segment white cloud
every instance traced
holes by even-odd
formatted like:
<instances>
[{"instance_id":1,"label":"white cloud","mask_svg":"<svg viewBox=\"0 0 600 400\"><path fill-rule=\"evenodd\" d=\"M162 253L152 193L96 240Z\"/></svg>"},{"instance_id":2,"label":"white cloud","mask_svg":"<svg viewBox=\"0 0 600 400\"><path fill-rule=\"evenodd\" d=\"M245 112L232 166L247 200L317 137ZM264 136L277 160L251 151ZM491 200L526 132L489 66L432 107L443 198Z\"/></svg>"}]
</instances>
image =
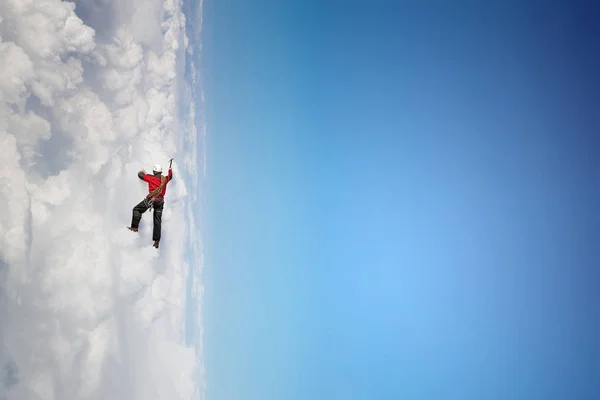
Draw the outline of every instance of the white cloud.
<instances>
[{"instance_id":1,"label":"white cloud","mask_svg":"<svg viewBox=\"0 0 600 400\"><path fill-rule=\"evenodd\" d=\"M177 73L187 42L180 0L93 0L72 2L57 0L0 0L0 253L0 399L190 399L201 394L201 345L191 349L183 345L186 266L186 238L195 227L187 196L197 190L196 180L185 183L175 162L175 179L169 184L163 218L163 234L160 251L151 247L152 213L145 213L138 235L124 229L131 222L131 210L145 195L145 185L135 176L138 170L158 162L165 164L174 155L193 174L197 166L195 149L180 146L190 131L180 132L179 109L177 91L186 84Z\"/></svg>"}]
</instances>

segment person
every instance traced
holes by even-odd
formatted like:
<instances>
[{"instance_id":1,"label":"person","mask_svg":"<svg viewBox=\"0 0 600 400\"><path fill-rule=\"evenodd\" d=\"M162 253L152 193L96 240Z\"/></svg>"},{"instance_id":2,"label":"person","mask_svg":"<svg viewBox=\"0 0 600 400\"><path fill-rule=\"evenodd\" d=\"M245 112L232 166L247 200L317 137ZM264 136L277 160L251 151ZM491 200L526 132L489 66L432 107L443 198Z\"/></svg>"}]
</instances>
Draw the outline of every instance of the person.
<instances>
[{"instance_id":1,"label":"person","mask_svg":"<svg viewBox=\"0 0 600 400\"><path fill-rule=\"evenodd\" d=\"M154 247L158 249L161 236L161 229L162 213L164 205L164 199L166 192L167 184L171 181L173 176L171 167L169 168L167 177L162 176L162 167L158 164L153 167L152 175L146 174L143 168L138 173L138 177L142 180L148 183L148 188L149 192L145 199L143 200L133 208L133 212L131 226L127 228L134 232L138 232L139 224L143 213L152 207L154 210L154 218L153 235Z\"/></svg>"}]
</instances>

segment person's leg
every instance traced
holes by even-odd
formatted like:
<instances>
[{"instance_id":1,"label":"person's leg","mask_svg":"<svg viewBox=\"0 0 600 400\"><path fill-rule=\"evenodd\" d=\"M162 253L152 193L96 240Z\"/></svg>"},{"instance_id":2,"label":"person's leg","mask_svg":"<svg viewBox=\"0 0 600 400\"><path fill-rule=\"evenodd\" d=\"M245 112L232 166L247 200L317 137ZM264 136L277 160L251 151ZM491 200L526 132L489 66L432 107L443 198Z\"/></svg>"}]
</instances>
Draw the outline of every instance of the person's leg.
<instances>
[{"instance_id":1,"label":"person's leg","mask_svg":"<svg viewBox=\"0 0 600 400\"><path fill-rule=\"evenodd\" d=\"M161 230L162 214L164 203L157 200L154 204L154 219L153 240L155 241L155 245L157 245L161 238Z\"/></svg>"},{"instance_id":2,"label":"person's leg","mask_svg":"<svg viewBox=\"0 0 600 400\"><path fill-rule=\"evenodd\" d=\"M133 208L133 212L131 225L130 229L134 231L137 231L143 213L147 211L149 207L148 203L146 199L143 200L143 201L138 204Z\"/></svg>"}]
</instances>

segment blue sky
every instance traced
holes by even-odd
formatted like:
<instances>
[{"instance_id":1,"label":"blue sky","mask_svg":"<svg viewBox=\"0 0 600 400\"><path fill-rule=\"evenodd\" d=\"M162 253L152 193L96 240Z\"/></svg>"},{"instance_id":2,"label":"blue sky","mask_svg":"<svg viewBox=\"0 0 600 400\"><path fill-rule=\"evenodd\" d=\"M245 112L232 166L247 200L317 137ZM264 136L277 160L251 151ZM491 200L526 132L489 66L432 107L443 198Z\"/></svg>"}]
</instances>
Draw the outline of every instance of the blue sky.
<instances>
[{"instance_id":1,"label":"blue sky","mask_svg":"<svg viewBox=\"0 0 600 400\"><path fill-rule=\"evenodd\" d=\"M428 2L289 2L207 1L204 8L203 69L208 134L205 225L205 356L208 399L541 399L596 399L600 397L600 291L600 221L599 94L598 7L556 3Z\"/></svg>"}]
</instances>

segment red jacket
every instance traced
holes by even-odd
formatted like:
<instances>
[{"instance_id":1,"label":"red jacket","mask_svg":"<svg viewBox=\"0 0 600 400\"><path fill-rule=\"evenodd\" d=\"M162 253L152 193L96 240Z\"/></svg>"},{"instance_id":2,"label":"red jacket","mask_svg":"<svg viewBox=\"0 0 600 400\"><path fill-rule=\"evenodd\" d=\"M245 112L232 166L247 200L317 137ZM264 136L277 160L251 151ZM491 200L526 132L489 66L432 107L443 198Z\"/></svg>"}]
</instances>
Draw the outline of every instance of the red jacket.
<instances>
[{"instance_id":1,"label":"red jacket","mask_svg":"<svg viewBox=\"0 0 600 400\"><path fill-rule=\"evenodd\" d=\"M138 177L148 183L148 192L150 193L161 185L161 176L159 175L157 176L146 174L141 171L138 173ZM167 182L164 186L161 192L161 195L156 197L164 197L165 196L168 183L172 178L172 169L169 169L167 177Z\"/></svg>"}]
</instances>

